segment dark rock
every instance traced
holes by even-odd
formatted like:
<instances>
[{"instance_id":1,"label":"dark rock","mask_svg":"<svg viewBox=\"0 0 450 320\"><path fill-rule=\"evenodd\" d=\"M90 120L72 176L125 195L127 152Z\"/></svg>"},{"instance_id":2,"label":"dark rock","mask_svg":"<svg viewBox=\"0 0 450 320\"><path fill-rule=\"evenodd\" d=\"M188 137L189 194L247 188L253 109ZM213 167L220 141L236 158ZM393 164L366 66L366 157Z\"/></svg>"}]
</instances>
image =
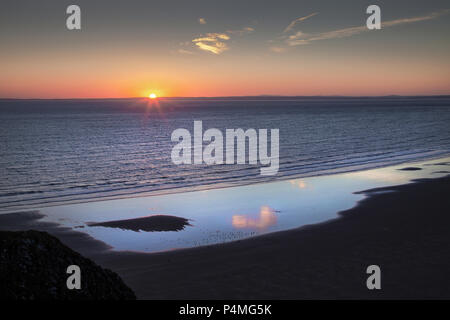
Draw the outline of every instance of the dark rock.
<instances>
[{"instance_id":1,"label":"dark rock","mask_svg":"<svg viewBox=\"0 0 450 320\"><path fill-rule=\"evenodd\" d=\"M182 230L187 226L191 226L188 219L169 215L154 215L150 216L123 220L108 221L104 222L92 223L88 223L89 226L98 226L123 229L135 231L137 232L142 230L147 232L168 231L178 231Z\"/></svg>"},{"instance_id":2,"label":"dark rock","mask_svg":"<svg viewBox=\"0 0 450 320\"><path fill-rule=\"evenodd\" d=\"M121 278L115 273L96 264L63 244L56 238L45 232L31 230L14 232L0 231L0 299L52 300L50 299L73 300L114 299L136 299L135 295L131 289L125 285ZM78 265L81 270L81 289L69 290L66 285L67 278L71 275L66 272L68 265Z\"/></svg>"},{"instance_id":3,"label":"dark rock","mask_svg":"<svg viewBox=\"0 0 450 320\"><path fill-rule=\"evenodd\" d=\"M407 167L403 168L397 170L406 171L415 171L422 170L421 168L417 167Z\"/></svg>"}]
</instances>

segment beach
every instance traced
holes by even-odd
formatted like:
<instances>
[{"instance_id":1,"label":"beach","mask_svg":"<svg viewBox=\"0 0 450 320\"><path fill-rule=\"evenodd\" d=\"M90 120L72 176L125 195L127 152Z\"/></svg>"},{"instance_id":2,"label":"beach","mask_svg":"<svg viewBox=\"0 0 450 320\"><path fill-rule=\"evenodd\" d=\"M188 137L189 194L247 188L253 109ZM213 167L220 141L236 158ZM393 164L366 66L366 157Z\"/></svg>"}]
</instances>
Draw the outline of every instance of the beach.
<instances>
[{"instance_id":1,"label":"beach","mask_svg":"<svg viewBox=\"0 0 450 320\"><path fill-rule=\"evenodd\" d=\"M336 5L335 1L83 1L68 5L55 0L40 1L6 0L1 9L0 145L0 300L153 300L151 313L180 317L271 316L281 310L301 315L298 303L288 303L293 309L280 308L284 300L333 299L450 299L450 58L450 10L446 1L381 1L381 5L352 0Z\"/></svg>"},{"instance_id":2,"label":"beach","mask_svg":"<svg viewBox=\"0 0 450 320\"><path fill-rule=\"evenodd\" d=\"M450 206L450 177L421 181L406 185L367 192L369 196L356 207L341 213L341 217L330 222L267 235L256 238L214 246L154 254L119 253L99 256L96 260L118 272L135 291L140 298L151 299L334 299L338 298L363 299L419 299L423 298L440 299L450 299L450 257L448 253L450 248L450 235L448 231ZM374 264L379 265L382 271L382 290L369 291L366 286L366 267ZM372 194L375 191L394 191L387 193Z\"/></svg>"},{"instance_id":3,"label":"beach","mask_svg":"<svg viewBox=\"0 0 450 320\"><path fill-rule=\"evenodd\" d=\"M273 232L225 243L151 253L111 250L110 246L83 233L83 229L71 229L55 223L43 222L39 212L2 215L0 221L3 229L14 230L36 228L57 236L66 245L92 259L101 266L117 272L127 285L131 287L139 299L361 299L450 298L449 256L450 236L448 232L450 201L447 196L450 190L450 178L447 170L448 162L434 161L432 171L441 177L416 179L412 182L359 191L364 197L352 208L342 211L333 219L284 231ZM368 290L366 286L368 265L377 265L381 268L382 290ZM406 165L391 170L413 174L427 167L430 163Z\"/></svg>"}]
</instances>

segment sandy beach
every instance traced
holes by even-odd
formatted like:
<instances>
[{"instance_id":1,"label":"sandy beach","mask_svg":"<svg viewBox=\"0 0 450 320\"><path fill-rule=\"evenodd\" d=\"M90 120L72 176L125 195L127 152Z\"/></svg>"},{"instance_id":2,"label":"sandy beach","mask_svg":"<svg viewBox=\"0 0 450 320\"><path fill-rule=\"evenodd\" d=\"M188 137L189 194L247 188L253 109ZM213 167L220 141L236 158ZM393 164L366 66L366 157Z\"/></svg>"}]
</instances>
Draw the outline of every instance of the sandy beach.
<instances>
[{"instance_id":1,"label":"sandy beach","mask_svg":"<svg viewBox=\"0 0 450 320\"><path fill-rule=\"evenodd\" d=\"M353 209L341 213L341 217L330 222L226 244L186 250L153 254L120 253L99 255L95 260L119 273L136 292L139 298L152 299L297 299L372 298L376 299L407 298L450 298L450 258L448 254L450 247L450 236L448 232L450 205L448 195L450 191L450 177L431 180L425 180L401 186L365 191L370 196ZM382 291L368 291L365 285L367 277L366 267L373 264L379 265L382 271Z\"/></svg>"},{"instance_id":2,"label":"sandy beach","mask_svg":"<svg viewBox=\"0 0 450 320\"><path fill-rule=\"evenodd\" d=\"M338 218L322 223L221 244L149 254L145 253L112 251L106 244L94 239L81 231L75 231L57 224L40 221L41 215L37 212L14 213L0 216L2 230L18 230L37 228L55 235L66 245L92 259L97 263L118 273L140 299L324 299L347 298L351 299L450 298L450 258L448 254L450 246L450 236L448 232L450 201L448 197L450 189L450 176L432 179L420 179L407 184L361 191L366 197L351 209L339 213ZM369 291L366 287L366 267L374 264L380 266L382 273L382 290Z\"/></svg>"}]
</instances>

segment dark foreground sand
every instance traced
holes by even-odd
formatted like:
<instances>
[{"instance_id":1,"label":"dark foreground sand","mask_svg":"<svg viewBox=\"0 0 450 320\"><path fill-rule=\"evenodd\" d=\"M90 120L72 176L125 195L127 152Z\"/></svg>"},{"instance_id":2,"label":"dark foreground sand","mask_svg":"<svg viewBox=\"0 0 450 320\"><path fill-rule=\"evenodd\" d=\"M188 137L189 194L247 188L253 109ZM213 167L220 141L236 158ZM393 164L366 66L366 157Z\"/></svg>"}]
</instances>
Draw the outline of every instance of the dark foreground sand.
<instances>
[{"instance_id":1,"label":"dark foreground sand","mask_svg":"<svg viewBox=\"0 0 450 320\"><path fill-rule=\"evenodd\" d=\"M105 246L82 233L64 230L54 225L44 223L39 226L58 236L66 244L95 260L99 264L118 273L140 298L151 299L248 299L375 298L450 298L450 177L425 180L402 186L365 191L369 196L356 207L341 213L341 217L329 222L226 244L154 254L125 252L112 254ZM366 267L373 264L380 265L382 273L382 291L369 291L366 287ZM30 223L34 219L24 214L22 218ZM0 223L2 228L8 228L3 219Z\"/></svg>"}]
</instances>

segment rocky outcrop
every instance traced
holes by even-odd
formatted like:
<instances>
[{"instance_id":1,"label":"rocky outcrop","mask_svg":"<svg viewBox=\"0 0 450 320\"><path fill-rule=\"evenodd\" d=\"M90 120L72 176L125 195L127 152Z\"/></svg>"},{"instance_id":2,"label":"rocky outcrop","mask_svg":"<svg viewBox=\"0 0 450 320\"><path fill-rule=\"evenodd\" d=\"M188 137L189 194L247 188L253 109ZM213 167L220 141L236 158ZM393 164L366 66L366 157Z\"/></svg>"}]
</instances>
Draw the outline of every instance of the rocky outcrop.
<instances>
[{"instance_id":1,"label":"rocky outcrop","mask_svg":"<svg viewBox=\"0 0 450 320\"><path fill-rule=\"evenodd\" d=\"M121 278L114 272L103 268L64 245L56 238L45 232L31 231L14 232L0 231L0 299L33 299L44 300L51 299L74 300L111 299L136 299L133 291L125 285ZM69 290L66 284L67 278L71 275L66 273L68 265L76 265L80 267L81 273L81 289Z\"/></svg>"}]
</instances>

